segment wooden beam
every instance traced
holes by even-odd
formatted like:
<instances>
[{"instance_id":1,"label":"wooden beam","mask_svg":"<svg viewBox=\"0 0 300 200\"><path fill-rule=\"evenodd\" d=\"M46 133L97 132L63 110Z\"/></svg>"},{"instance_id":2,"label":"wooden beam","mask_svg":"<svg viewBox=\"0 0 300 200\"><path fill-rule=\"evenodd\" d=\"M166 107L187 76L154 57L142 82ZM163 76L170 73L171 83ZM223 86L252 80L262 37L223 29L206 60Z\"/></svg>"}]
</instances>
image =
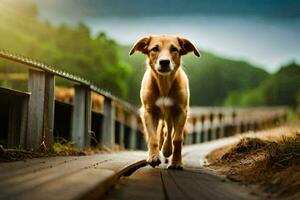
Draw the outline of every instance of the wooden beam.
<instances>
[{"instance_id":1,"label":"wooden beam","mask_svg":"<svg viewBox=\"0 0 300 200\"><path fill-rule=\"evenodd\" d=\"M124 145L125 127L125 114L126 116L124 109L120 107L118 109L119 128L118 131L119 131L118 133L119 139L118 137L119 141L118 142L121 148L122 148L126 147Z\"/></svg>"},{"instance_id":2,"label":"wooden beam","mask_svg":"<svg viewBox=\"0 0 300 200\"><path fill-rule=\"evenodd\" d=\"M7 147L12 148L14 148L18 146L20 141L19 142L20 134L20 126L21 122L20 115L21 107L19 99L11 98L9 107L8 124L8 134Z\"/></svg>"},{"instance_id":3,"label":"wooden beam","mask_svg":"<svg viewBox=\"0 0 300 200\"><path fill-rule=\"evenodd\" d=\"M101 148L102 147L106 147L111 148L114 146L115 142L115 132L114 128L115 128L114 124L115 113L115 109L112 105L112 100L108 98L105 98L104 101L104 107L103 112L104 116L103 116L102 135L100 143Z\"/></svg>"},{"instance_id":4,"label":"wooden beam","mask_svg":"<svg viewBox=\"0 0 300 200\"><path fill-rule=\"evenodd\" d=\"M54 92L55 88L55 79L54 75L48 74L44 74L46 75L45 80L45 91L44 117L44 133L45 143L48 148L51 148L54 142L54 134L53 136L54 130L54 114L55 100L55 96Z\"/></svg>"},{"instance_id":5,"label":"wooden beam","mask_svg":"<svg viewBox=\"0 0 300 200\"><path fill-rule=\"evenodd\" d=\"M86 92L85 107L85 145L86 147L90 147L91 145L91 141L92 123L92 101L91 92L89 88L86 88Z\"/></svg>"},{"instance_id":6,"label":"wooden beam","mask_svg":"<svg viewBox=\"0 0 300 200\"><path fill-rule=\"evenodd\" d=\"M90 146L91 140L90 134L91 130L91 93L89 88L85 86L79 85L75 85L74 107L73 111L72 122L72 130L71 134L72 136L72 140L77 148L82 148L88 146Z\"/></svg>"},{"instance_id":7,"label":"wooden beam","mask_svg":"<svg viewBox=\"0 0 300 200\"><path fill-rule=\"evenodd\" d=\"M26 139L27 133L28 117L28 108L29 96L28 98L24 98L21 107L22 105L21 112L21 116L20 133L20 147L22 148L26 148Z\"/></svg>"},{"instance_id":8,"label":"wooden beam","mask_svg":"<svg viewBox=\"0 0 300 200\"><path fill-rule=\"evenodd\" d=\"M36 149L42 144L43 140L47 146L50 147L53 141L53 131L54 99L54 78L52 74L48 74L42 71L29 70L29 74L28 89L31 94L29 98L28 107L28 122L27 126L26 147L32 149Z\"/></svg>"}]
</instances>

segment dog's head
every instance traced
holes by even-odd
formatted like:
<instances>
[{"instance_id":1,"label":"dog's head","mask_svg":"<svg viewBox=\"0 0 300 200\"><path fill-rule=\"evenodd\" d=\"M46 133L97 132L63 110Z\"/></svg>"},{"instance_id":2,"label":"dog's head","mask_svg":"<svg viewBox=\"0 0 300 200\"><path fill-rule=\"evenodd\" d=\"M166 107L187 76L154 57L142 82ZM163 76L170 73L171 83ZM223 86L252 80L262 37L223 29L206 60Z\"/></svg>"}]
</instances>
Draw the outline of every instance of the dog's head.
<instances>
[{"instance_id":1,"label":"dog's head","mask_svg":"<svg viewBox=\"0 0 300 200\"><path fill-rule=\"evenodd\" d=\"M176 70L180 67L181 63L181 56L193 51L196 56L200 57L200 54L193 43L189 41L189 40L179 36L172 36L160 35L158 36L147 36L143 37L136 42L130 51L130 55L137 51L139 51L147 55L148 57L149 66L159 74L162 75L167 75Z\"/></svg>"}]
</instances>

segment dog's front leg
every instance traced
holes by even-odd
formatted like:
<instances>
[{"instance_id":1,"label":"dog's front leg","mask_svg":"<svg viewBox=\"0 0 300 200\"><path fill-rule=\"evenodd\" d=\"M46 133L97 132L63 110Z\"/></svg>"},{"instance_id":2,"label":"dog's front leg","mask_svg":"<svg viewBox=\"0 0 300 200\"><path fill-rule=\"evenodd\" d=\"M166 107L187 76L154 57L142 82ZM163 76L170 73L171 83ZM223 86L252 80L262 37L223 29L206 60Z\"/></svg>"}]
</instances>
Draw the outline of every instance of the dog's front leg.
<instances>
[{"instance_id":1,"label":"dog's front leg","mask_svg":"<svg viewBox=\"0 0 300 200\"><path fill-rule=\"evenodd\" d=\"M143 116L142 116L144 128L146 133L148 146L148 157L147 162L153 167L157 166L161 163L159 154L158 139L156 131L158 125L159 117L157 113L152 110L148 109L146 110L144 110Z\"/></svg>"},{"instance_id":2,"label":"dog's front leg","mask_svg":"<svg viewBox=\"0 0 300 200\"><path fill-rule=\"evenodd\" d=\"M173 169L181 169L183 168L182 163L182 154L183 138L184 128L186 123L187 117L187 110L185 109L179 109L175 112L177 113L173 115L174 128L173 143L173 152L171 164L168 167L168 168Z\"/></svg>"}]
</instances>

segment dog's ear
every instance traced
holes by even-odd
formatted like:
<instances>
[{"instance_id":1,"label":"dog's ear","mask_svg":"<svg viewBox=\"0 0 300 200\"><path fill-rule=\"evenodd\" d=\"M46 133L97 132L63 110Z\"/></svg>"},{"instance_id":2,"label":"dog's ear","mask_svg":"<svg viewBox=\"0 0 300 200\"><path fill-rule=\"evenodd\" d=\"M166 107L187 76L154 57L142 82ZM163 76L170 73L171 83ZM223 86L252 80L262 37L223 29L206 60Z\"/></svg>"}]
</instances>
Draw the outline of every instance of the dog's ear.
<instances>
[{"instance_id":1,"label":"dog's ear","mask_svg":"<svg viewBox=\"0 0 300 200\"><path fill-rule=\"evenodd\" d=\"M151 36L146 36L141 38L133 45L133 46L131 50L130 51L129 55L132 55L135 51L139 51L145 54L147 53L147 48L150 42L151 38Z\"/></svg>"},{"instance_id":2,"label":"dog's ear","mask_svg":"<svg viewBox=\"0 0 300 200\"><path fill-rule=\"evenodd\" d=\"M201 57L201 54L200 53L192 42L189 41L189 40L178 36L177 38L179 43L181 47L180 53L182 54L180 55L184 55L190 52L194 52L195 55L199 57Z\"/></svg>"}]
</instances>

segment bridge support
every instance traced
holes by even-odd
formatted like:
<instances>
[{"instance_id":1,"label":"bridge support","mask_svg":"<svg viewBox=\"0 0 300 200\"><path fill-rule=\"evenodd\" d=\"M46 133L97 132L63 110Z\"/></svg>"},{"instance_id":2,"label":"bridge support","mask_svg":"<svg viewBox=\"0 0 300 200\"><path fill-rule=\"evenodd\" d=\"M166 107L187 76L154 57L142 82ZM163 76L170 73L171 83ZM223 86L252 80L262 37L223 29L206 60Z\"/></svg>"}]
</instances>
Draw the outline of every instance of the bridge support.
<instances>
[{"instance_id":1,"label":"bridge support","mask_svg":"<svg viewBox=\"0 0 300 200\"><path fill-rule=\"evenodd\" d=\"M106 147L111 148L114 146L115 142L115 120L114 121L115 115L115 109L112 105L112 100L107 98L105 98L104 101L103 118L103 122L101 136L100 146L102 147Z\"/></svg>"},{"instance_id":2,"label":"bridge support","mask_svg":"<svg viewBox=\"0 0 300 200\"><path fill-rule=\"evenodd\" d=\"M91 93L89 88L85 86L79 85L75 85L74 107L72 121L72 140L77 148L89 147L91 142Z\"/></svg>"},{"instance_id":3,"label":"bridge support","mask_svg":"<svg viewBox=\"0 0 300 200\"><path fill-rule=\"evenodd\" d=\"M55 82L54 75L46 73L42 71L29 70L29 74L28 89L31 94L29 98L28 107L28 121L27 128L26 147L30 149L37 149L44 141L46 147L50 148L53 143L53 137L54 115L54 92Z\"/></svg>"}]
</instances>

